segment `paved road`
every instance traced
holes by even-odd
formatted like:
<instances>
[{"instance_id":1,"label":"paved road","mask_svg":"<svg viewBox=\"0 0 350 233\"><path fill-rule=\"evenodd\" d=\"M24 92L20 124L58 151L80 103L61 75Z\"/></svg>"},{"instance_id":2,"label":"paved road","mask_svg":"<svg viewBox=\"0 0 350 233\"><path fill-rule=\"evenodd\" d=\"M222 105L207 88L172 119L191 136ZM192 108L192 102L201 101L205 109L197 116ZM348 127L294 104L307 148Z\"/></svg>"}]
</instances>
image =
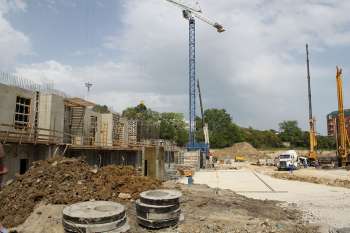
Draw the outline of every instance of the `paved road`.
<instances>
[{"instance_id":1,"label":"paved road","mask_svg":"<svg viewBox=\"0 0 350 233\"><path fill-rule=\"evenodd\" d=\"M206 184L211 187L216 188L230 189L248 197L259 199L264 199L284 201L292 205L296 204L297 208L301 209L304 213L304 217L311 222L317 223L322 225L327 229L331 227L341 228L346 227L350 227L350 189L335 187L324 185L302 182L276 179L266 175L256 174L251 170L247 169L239 169L241 170L213 171L204 171L196 172L194 177L194 183L201 184ZM185 179L181 181L186 183Z\"/></svg>"}]
</instances>

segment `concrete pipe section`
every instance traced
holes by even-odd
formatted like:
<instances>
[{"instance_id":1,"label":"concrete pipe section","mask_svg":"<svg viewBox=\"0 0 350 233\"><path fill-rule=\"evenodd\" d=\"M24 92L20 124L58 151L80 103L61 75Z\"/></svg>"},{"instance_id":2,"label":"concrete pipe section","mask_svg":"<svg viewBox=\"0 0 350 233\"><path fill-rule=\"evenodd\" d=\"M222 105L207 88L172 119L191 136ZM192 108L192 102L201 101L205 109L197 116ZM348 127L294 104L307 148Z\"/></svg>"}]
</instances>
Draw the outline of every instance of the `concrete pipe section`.
<instances>
[{"instance_id":1,"label":"concrete pipe section","mask_svg":"<svg viewBox=\"0 0 350 233\"><path fill-rule=\"evenodd\" d=\"M140 194L140 199L136 201L136 210L138 223L142 226L155 229L167 227L172 226L177 224L180 218L181 213L180 204L180 197L182 196L181 192L174 190L150 190Z\"/></svg>"},{"instance_id":2,"label":"concrete pipe section","mask_svg":"<svg viewBox=\"0 0 350 233\"><path fill-rule=\"evenodd\" d=\"M124 206L118 203L105 201L90 201L88 202L84 202L73 204L64 208L63 211L63 224L64 228L67 233L81 233L79 232L90 233L104 232L107 233L121 233L129 231L129 226L127 222L127 218Z\"/></svg>"}]
</instances>

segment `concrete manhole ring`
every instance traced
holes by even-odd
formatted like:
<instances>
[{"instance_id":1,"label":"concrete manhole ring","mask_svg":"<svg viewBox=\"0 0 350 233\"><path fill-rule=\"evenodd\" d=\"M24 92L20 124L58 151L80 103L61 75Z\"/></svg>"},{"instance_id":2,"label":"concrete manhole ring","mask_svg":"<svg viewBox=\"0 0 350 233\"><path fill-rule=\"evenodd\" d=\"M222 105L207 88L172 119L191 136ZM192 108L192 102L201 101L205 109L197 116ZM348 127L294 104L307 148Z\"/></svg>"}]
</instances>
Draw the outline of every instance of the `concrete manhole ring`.
<instances>
[{"instance_id":1,"label":"concrete manhole ring","mask_svg":"<svg viewBox=\"0 0 350 233\"><path fill-rule=\"evenodd\" d=\"M182 195L182 193L176 190L160 189L156 190L153 190L142 192L140 195L141 198L155 200L162 200L179 199Z\"/></svg>"},{"instance_id":2,"label":"concrete manhole ring","mask_svg":"<svg viewBox=\"0 0 350 233\"><path fill-rule=\"evenodd\" d=\"M111 222L116 221L123 219L126 215L124 206L120 204L115 202L103 201L89 201L87 202L82 202L73 204L68 206L63 209L63 220L69 221L71 222L85 224L83 223L99 224Z\"/></svg>"}]
</instances>

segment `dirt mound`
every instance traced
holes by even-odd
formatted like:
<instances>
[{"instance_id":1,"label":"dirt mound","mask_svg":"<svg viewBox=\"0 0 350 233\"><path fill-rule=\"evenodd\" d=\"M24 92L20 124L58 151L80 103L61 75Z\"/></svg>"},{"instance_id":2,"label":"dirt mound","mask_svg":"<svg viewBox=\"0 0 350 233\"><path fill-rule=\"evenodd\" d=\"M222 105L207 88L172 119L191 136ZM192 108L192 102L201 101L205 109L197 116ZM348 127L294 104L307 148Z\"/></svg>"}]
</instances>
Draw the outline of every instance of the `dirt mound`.
<instances>
[{"instance_id":1,"label":"dirt mound","mask_svg":"<svg viewBox=\"0 0 350 233\"><path fill-rule=\"evenodd\" d=\"M250 144L246 142L240 142L242 143L238 143L234 144L230 147L222 149L214 150L211 152L215 155L214 156L222 158L231 158L233 159L236 155L240 155L245 156L246 159L249 160L255 160L261 157L262 155L261 153Z\"/></svg>"},{"instance_id":2,"label":"dirt mound","mask_svg":"<svg viewBox=\"0 0 350 233\"><path fill-rule=\"evenodd\" d=\"M0 194L0 204L1 208L0 215L0 222L8 227L16 226L24 222L34 209L35 205L42 201L46 203L57 204L69 204L81 201L87 201L92 199L99 200L118 200L119 193L129 193L133 199L138 197L139 193L150 189L154 189L160 186L162 182L147 177L137 176L133 167L122 167L110 165L99 169L90 166L83 160L63 158L57 158L46 161L38 161L23 175L16 177L15 181L9 185L4 187Z\"/></svg>"},{"instance_id":3,"label":"dirt mound","mask_svg":"<svg viewBox=\"0 0 350 233\"><path fill-rule=\"evenodd\" d=\"M278 172L280 173L273 173L272 176L276 178L288 180L295 180L305 182L313 183L318 184L322 184L339 187L350 188L350 180L338 179L329 179L320 177L306 176L302 176L297 174L293 174Z\"/></svg>"}]
</instances>

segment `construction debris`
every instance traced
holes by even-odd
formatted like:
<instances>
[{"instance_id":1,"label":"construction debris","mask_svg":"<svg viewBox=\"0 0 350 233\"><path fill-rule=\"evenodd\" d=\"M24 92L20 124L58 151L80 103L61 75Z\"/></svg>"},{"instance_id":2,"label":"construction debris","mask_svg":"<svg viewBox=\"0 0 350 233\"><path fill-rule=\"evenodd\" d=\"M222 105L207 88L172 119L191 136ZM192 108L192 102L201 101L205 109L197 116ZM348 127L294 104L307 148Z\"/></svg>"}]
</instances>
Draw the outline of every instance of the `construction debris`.
<instances>
[{"instance_id":1,"label":"construction debris","mask_svg":"<svg viewBox=\"0 0 350 233\"><path fill-rule=\"evenodd\" d=\"M70 159L61 157L43 161L35 162L33 166L23 175L17 176L15 181L9 185L4 187L0 194L0 204L1 208L0 217L0 222L7 227L13 227L23 223L33 210L36 204L41 202L55 204L70 204L89 200L122 201L118 197L120 193L129 194L134 200L138 198L140 193L146 190L155 189L161 185L160 181L147 177L137 176L135 170L131 167L108 166L97 169L88 165L84 160L78 159Z\"/></svg>"}]
</instances>

